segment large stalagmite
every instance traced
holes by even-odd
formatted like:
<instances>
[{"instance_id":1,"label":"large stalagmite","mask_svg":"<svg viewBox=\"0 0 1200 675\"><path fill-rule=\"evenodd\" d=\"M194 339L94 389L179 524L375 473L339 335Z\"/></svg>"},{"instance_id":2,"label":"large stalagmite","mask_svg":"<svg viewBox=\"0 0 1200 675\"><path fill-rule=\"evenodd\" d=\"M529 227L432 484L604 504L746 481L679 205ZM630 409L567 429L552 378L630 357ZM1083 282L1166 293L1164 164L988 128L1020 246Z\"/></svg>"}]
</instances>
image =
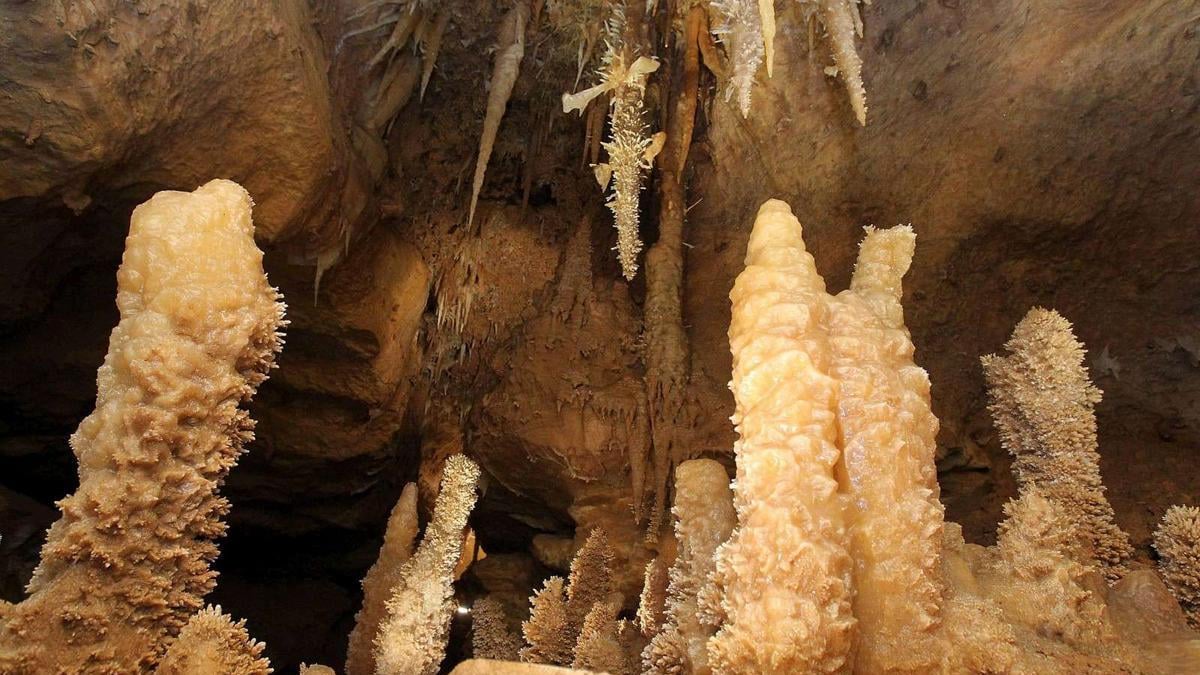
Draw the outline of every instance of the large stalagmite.
<instances>
[{"instance_id":1,"label":"large stalagmite","mask_svg":"<svg viewBox=\"0 0 1200 675\"><path fill-rule=\"evenodd\" d=\"M70 441L79 462L80 489L60 502L63 517L51 528L25 602L0 610L0 673L123 672L152 665L214 586L216 574L208 568L218 551L214 540L223 534L228 502L215 492L251 437L252 422L242 407L265 379L280 345L282 305L262 270L262 254L254 243L250 196L236 183L217 179L191 193L162 191L134 210L118 279L117 304L122 318L110 336L108 353L98 373L95 411L82 422Z\"/></svg>"},{"instance_id":2,"label":"large stalagmite","mask_svg":"<svg viewBox=\"0 0 1200 675\"><path fill-rule=\"evenodd\" d=\"M745 268L731 292L733 307L729 336L733 359L733 390L737 406L734 421L738 431L735 500L739 526L718 554L718 579L723 588L726 623L709 644L709 655L715 671L735 673L837 672L851 669L855 623L851 608L853 594L844 497L840 495L835 469L839 459L836 412L837 382L830 376L831 350L822 325L825 320L825 285L804 245L801 225L784 202L770 199L760 208L748 245Z\"/></svg>"},{"instance_id":3,"label":"large stalagmite","mask_svg":"<svg viewBox=\"0 0 1200 675\"><path fill-rule=\"evenodd\" d=\"M850 499L850 544L855 563L854 614L861 624L856 666L864 672L927 670L938 656L930 646L938 621L943 589L939 570L943 518L934 463L938 423L931 410L928 375L913 362L914 347L905 326L901 301L901 279L908 269L915 249L915 235L909 226L885 230L867 229L850 287L829 302L828 330L833 355L831 373L840 381L837 411L842 457L839 470L841 482Z\"/></svg>"}]
</instances>

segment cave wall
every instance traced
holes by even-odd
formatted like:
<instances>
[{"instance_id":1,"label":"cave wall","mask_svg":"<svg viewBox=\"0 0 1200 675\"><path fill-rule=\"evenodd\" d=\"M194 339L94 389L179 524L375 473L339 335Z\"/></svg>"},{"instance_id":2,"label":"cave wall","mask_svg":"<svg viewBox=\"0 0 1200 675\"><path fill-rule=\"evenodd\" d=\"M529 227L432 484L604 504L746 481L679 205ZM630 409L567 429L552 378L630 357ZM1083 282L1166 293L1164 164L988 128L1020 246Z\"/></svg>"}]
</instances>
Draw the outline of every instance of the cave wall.
<instances>
[{"instance_id":1,"label":"cave wall","mask_svg":"<svg viewBox=\"0 0 1200 675\"><path fill-rule=\"evenodd\" d=\"M0 104L0 342L8 365L0 373L0 590L15 599L55 500L72 488L74 465L64 439L91 407L96 369L115 318L113 277L131 207L161 188L190 189L214 176L234 178L249 189L271 279L286 293L292 325L280 368L255 404L260 436L229 481L234 508L216 599L249 622L281 666L302 660L338 663L344 629L356 606L357 581L375 553L386 514L404 482L445 456L444 426L463 427L462 444L488 473L475 525L484 546L527 574L551 570L577 530L603 524L618 544L627 599L650 548L632 517L631 462L649 449L640 358L644 277L624 282L615 263L610 216L585 160L582 119L561 114L557 97L573 84L576 33L543 21L530 28L542 50L528 58L509 104L482 194L478 228L462 226L500 3L450 2L451 24L425 98L412 97L381 130L370 124L369 93L384 74L366 67L386 31L347 38L367 2L17 3L0 9ZM691 347L690 426L683 437L689 455L732 460L728 290L740 268L753 213L767 196L793 204L821 272L836 288L846 283L862 226L913 223L919 242L904 301L920 364L931 371L944 501L971 540L988 542L1014 482L987 415L978 356L996 350L1029 306L1053 306L1074 322L1105 398L1098 411L1104 476L1120 522L1146 557L1150 527L1170 503L1196 503L1200 480L1194 468L1200 431L1200 281L1195 254L1200 238L1197 16L1169 2L967 3L906 1L865 6L862 54L870 111L866 128L856 126L840 82L824 74L829 48L791 13L781 11L773 77L759 73L748 119L724 95L724 84L707 72L688 171L684 318ZM654 241L654 185L643 194L643 238ZM462 325L437 320L470 297ZM277 609L279 600L322 611L303 617Z\"/></svg>"}]
</instances>

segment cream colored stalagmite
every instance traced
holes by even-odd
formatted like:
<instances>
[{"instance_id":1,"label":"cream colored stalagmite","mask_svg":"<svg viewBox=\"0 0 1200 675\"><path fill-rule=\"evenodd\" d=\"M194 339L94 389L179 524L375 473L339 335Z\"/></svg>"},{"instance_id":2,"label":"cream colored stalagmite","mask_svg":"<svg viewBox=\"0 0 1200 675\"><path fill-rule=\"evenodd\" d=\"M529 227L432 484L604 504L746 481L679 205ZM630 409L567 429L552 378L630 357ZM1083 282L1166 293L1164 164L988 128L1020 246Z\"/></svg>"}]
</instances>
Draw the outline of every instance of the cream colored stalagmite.
<instances>
[{"instance_id":1,"label":"cream colored stalagmite","mask_svg":"<svg viewBox=\"0 0 1200 675\"><path fill-rule=\"evenodd\" d=\"M349 636L345 669L346 675L374 675L376 667L374 640L380 625L386 616L386 604L398 582L404 563L411 557L419 525L417 511L418 490L415 483L409 483L404 488L389 517L383 543L376 561L368 571L362 581L363 597L362 605L356 616L355 626Z\"/></svg>"},{"instance_id":2,"label":"cream colored stalagmite","mask_svg":"<svg viewBox=\"0 0 1200 675\"><path fill-rule=\"evenodd\" d=\"M842 455L838 478L850 499L850 546L854 559L854 613L860 624L856 668L864 673L925 672L938 662L936 635L944 586L939 572L943 520L935 469L937 421L931 410L929 376L913 362L914 346L904 325L900 281L910 266L916 239L910 226L885 230L867 229L850 287L831 300L827 317L832 357L831 373L839 382L838 422Z\"/></svg>"},{"instance_id":3,"label":"cream colored stalagmite","mask_svg":"<svg viewBox=\"0 0 1200 675\"><path fill-rule=\"evenodd\" d=\"M242 407L266 378L281 344L282 304L263 271L261 252L254 243L250 196L236 183L217 179L192 192L160 192L134 210L117 281L118 324L110 336L108 354L98 372L96 406L70 439L79 464L79 489L59 503L63 516L51 527L25 601L0 611L0 673L105 672L145 672L157 661L169 641L200 608L217 575L208 567L217 554L215 539L224 533L228 502L216 492L252 434L253 422Z\"/></svg>"},{"instance_id":4,"label":"cream colored stalagmite","mask_svg":"<svg viewBox=\"0 0 1200 675\"><path fill-rule=\"evenodd\" d=\"M702 675L712 672L708 664L706 647L708 639L715 633L715 626L703 623L699 605L701 594L714 594L714 558L716 550L730 536L736 520L728 476L723 465L712 459L694 459L682 463L675 469L675 533L678 544L678 554L671 568L664 624L643 654L644 672L654 675L681 672Z\"/></svg>"},{"instance_id":5,"label":"cream colored stalagmite","mask_svg":"<svg viewBox=\"0 0 1200 675\"><path fill-rule=\"evenodd\" d=\"M851 565L844 500L834 471L840 456L837 444L837 382L830 376L831 350L823 328L827 303L824 283L803 243L801 226L786 203L772 199L761 206L749 242L745 267L730 294L733 305L729 336L733 359L733 391L737 405L734 420L738 433L735 497L739 526L718 553L717 578L724 591L725 624L709 644L709 658L715 672L778 674L851 671L855 625L852 609Z\"/></svg>"}]
</instances>

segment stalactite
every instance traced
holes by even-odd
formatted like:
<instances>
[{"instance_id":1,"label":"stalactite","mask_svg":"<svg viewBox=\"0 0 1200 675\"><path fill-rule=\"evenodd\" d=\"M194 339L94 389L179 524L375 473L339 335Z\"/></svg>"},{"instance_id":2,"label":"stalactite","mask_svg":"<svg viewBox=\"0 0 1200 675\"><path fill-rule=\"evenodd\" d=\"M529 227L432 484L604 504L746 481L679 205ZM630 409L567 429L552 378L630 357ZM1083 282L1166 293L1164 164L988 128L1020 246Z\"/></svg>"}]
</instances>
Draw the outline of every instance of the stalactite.
<instances>
[{"instance_id":1,"label":"stalactite","mask_svg":"<svg viewBox=\"0 0 1200 675\"><path fill-rule=\"evenodd\" d=\"M867 113L866 94L862 78L862 63L854 44L856 36L861 38L862 32L861 20L858 15L858 0L819 0L821 19L828 34L838 73L844 81L856 119L860 124L865 126Z\"/></svg>"},{"instance_id":2,"label":"stalactite","mask_svg":"<svg viewBox=\"0 0 1200 675\"><path fill-rule=\"evenodd\" d=\"M468 224L472 223L487 167L502 119L518 75L525 50L525 31L530 12L529 0L516 0L515 4L502 19L498 39L498 46L489 87L488 99L472 186L472 193L468 216Z\"/></svg>"},{"instance_id":3,"label":"stalactite","mask_svg":"<svg viewBox=\"0 0 1200 675\"><path fill-rule=\"evenodd\" d=\"M748 243L745 269L738 277L730 296L733 306L729 336L733 360L734 422L740 436L735 446L737 460L736 501L738 527L717 554L717 575L724 593L725 623L708 644L708 655L715 671L735 673L835 672L850 669L855 626L852 610L852 561L847 549L847 522L835 472L838 459L836 412L837 382L830 376L831 348L822 326L826 318L825 285L805 247L800 225L785 202L770 199L760 209Z\"/></svg>"},{"instance_id":4,"label":"stalactite","mask_svg":"<svg viewBox=\"0 0 1200 675\"><path fill-rule=\"evenodd\" d=\"M1017 326L1005 346L1009 356L990 355L981 359L988 385L991 412L1005 448L1015 457L1014 467L1019 483L1038 487L1047 498L1058 505L1091 546L1090 554L1105 567L1110 579L1119 578L1132 551L1128 537L1115 522L1112 507L1107 501L1100 475L1094 408L1102 394L1089 380L1083 364L1085 351L1073 334L1070 323L1056 312L1034 307Z\"/></svg>"},{"instance_id":5,"label":"stalactite","mask_svg":"<svg viewBox=\"0 0 1200 675\"><path fill-rule=\"evenodd\" d=\"M673 90L666 140L658 166L660 206L659 211L659 237L646 256L647 285L644 322L646 338L646 396L650 407L651 437L653 453L654 503L647 536L656 536L666 504L671 466L687 457L687 449L681 446L679 430L686 425L683 416L689 373L689 347L682 314L683 259L683 234L687 209L683 175L692 139L698 94L699 70L699 36L706 31L706 16L703 7L694 6L686 16L682 61Z\"/></svg>"},{"instance_id":6,"label":"stalactite","mask_svg":"<svg viewBox=\"0 0 1200 675\"><path fill-rule=\"evenodd\" d=\"M713 30L725 45L731 64L732 74L726 93L726 101L733 93L737 95L738 105L743 117L748 117L751 107L752 91L756 74L763 61L765 50L762 19L758 0L714 0L712 4L724 22Z\"/></svg>"},{"instance_id":7,"label":"stalactite","mask_svg":"<svg viewBox=\"0 0 1200 675\"><path fill-rule=\"evenodd\" d=\"M432 74L441 46L445 31L449 22L450 14L449 10L444 10L437 13L427 37L422 46L422 58L423 64L419 95L419 99L423 100L425 92Z\"/></svg>"},{"instance_id":8,"label":"stalactite","mask_svg":"<svg viewBox=\"0 0 1200 675\"><path fill-rule=\"evenodd\" d=\"M660 66L655 59L642 55L638 36L641 30L640 15L626 17L626 11L641 11L636 2L628 6L620 2L613 5L613 16L607 24L607 45L600 83L584 91L563 96L563 112L578 110L582 113L591 100L611 91L610 140L602 144L608 155L608 162L602 168L611 181L612 190L607 205L613 213L618 236L618 258L625 278L632 281L637 271L637 258L642 248L639 232L639 202L644 170L649 169L654 156L648 152L651 142L643 115L643 106L647 77ZM609 186L609 180L601 180L602 187Z\"/></svg>"},{"instance_id":9,"label":"stalactite","mask_svg":"<svg viewBox=\"0 0 1200 675\"><path fill-rule=\"evenodd\" d=\"M234 182L216 179L192 192L161 192L134 210L118 277L117 305L122 317L110 337L108 354L98 372L95 411L81 422L70 443L79 461L79 489L59 503L63 515L49 530L40 563L29 584L30 598L7 608L0 620L0 672L128 671L151 666L214 586L216 573L210 569L229 505L216 491L252 436L253 422L240 406L248 402L268 373L281 346L282 304L263 271L262 254L254 243L250 196Z\"/></svg>"},{"instance_id":10,"label":"stalactite","mask_svg":"<svg viewBox=\"0 0 1200 675\"><path fill-rule=\"evenodd\" d=\"M252 639L246 630L244 620L236 622L218 606L204 609L192 616L177 638L169 647L155 672L160 675L266 675L272 672L269 661L262 655L265 645Z\"/></svg>"},{"instance_id":11,"label":"stalactite","mask_svg":"<svg viewBox=\"0 0 1200 675\"><path fill-rule=\"evenodd\" d=\"M838 294L829 305L827 320L832 356L830 372L840 382L837 411L842 457L839 472L849 500L851 551L855 561L854 612L860 623L860 640L855 661L864 672L912 672L930 669L938 657L937 649L916 647L934 641L943 591L940 568L943 514L934 466L938 423L931 410L928 375L913 362L914 347L904 324L900 281L910 266L915 246L915 235L909 226L882 230L868 228L860 250L850 289Z\"/></svg>"},{"instance_id":12,"label":"stalactite","mask_svg":"<svg viewBox=\"0 0 1200 675\"><path fill-rule=\"evenodd\" d=\"M1170 590L1179 601L1193 627L1200 629L1200 508L1195 507L1173 506L1167 511L1153 536L1153 544L1160 557L1159 569Z\"/></svg>"},{"instance_id":13,"label":"stalactite","mask_svg":"<svg viewBox=\"0 0 1200 675\"><path fill-rule=\"evenodd\" d=\"M417 506L417 485L409 482L404 488L389 517L382 545L377 559L362 580L363 594L363 604L355 618L355 625L350 634L345 668L347 675L375 675L375 658L374 639L386 614L386 605L392 590L399 582L403 564L410 558L418 529Z\"/></svg>"},{"instance_id":14,"label":"stalactite","mask_svg":"<svg viewBox=\"0 0 1200 675\"><path fill-rule=\"evenodd\" d=\"M417 550L404 564L386 606L386 616L375 638L377 675L435 674L443 658L453 606L453 571L460 557L467 520L476 502L476 488L480 474L479 466L463 455L457 454L447 459L432 518Z\"/></svg>"}]
</instances>

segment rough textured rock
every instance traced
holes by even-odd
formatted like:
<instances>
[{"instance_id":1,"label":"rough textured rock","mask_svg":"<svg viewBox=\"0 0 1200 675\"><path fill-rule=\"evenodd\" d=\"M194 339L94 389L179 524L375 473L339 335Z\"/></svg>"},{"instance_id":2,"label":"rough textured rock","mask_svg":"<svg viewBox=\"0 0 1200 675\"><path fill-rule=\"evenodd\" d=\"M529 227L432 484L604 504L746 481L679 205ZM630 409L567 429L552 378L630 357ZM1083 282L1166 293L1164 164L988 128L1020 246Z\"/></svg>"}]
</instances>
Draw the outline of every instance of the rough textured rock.
<instances>
[{"instance_id":1,"label":"rough textured rock","mask_svg":"<svg viewBox=\"0 0 1200 675\"><path fill-rule=\"evenodd\" d=\"M471 232L462 231L502 4L447 0L448 27L424 98L391 96L420 76L408 50L389 64L367 67L392 28L368 29L387 9L362 0L261 5L106 0L98 3L19 3L0 10L0 77L12 83L0 95L0 351L0 484L45 506L75 488L66 436L92 405L92 378L116 315L110 299L128 211L160 186L191 188L219 174L243 181L259 205L270 270L294 309L293 339L254 413L263 419L259 444L231 481L232 531L219 562L226 582L215 598L252 627L281 672L315 660L339 667L359 579L375 556L386 517L404 482L417 478L426 411L447 408L468 430L463 443L488 474L474 526L487 551L522 556L536 534L573 542L576 530L604 525L627 575L617 583L631 600L652 549L630 517L641 505L638 454L647 452L641 350L643 281L620 282L610 224L589 168L587 121L561 115L558 95L572 88L587 27L555 25L562 2L531 18L526 62L505 112ZM1117 518L1144 560L1151 530L1168 506L1200 493L1195 448L1200 446L1200 334L1196 176L1200 171L1194 14L1186 5L1128 0L1072 6L1004 0L989 5L901 0L862 6L865 38L857 43L871 105L869 124L858 127L841 81L823 74L833 55L779 6L772 78L756 78L749 118L719 95L728 81L701 70L695 140L682 178L687 186L683 316L691 355L689 401L676 445L688 456L732 461L728 296L756 207L768 195L793 203L830 287L843 288L861 225L911 222L921 240L903 299L920 365L929 371L941 432L942 499L970 540L988 542L1015 485L987 413L979 355L994 352L1029 306L1053 306L1071 320L1090 351L1087 366L1106 396L1097 408L1103 473ZM460 331L437 328L441 289L472 289L470 314ZM1 547L37 548L33 519L0 517ZM656 240L657 185L642 192L643 240ZM274 593L320 609L306 617L273 608ZM670 93L652 76L645 100L654 117ZM316 255L327 269L313 304ZM401 307L385 306L386 293L402 293ZM525 558L531 578L547 573Z\"/></svg>"}]
</instances>

